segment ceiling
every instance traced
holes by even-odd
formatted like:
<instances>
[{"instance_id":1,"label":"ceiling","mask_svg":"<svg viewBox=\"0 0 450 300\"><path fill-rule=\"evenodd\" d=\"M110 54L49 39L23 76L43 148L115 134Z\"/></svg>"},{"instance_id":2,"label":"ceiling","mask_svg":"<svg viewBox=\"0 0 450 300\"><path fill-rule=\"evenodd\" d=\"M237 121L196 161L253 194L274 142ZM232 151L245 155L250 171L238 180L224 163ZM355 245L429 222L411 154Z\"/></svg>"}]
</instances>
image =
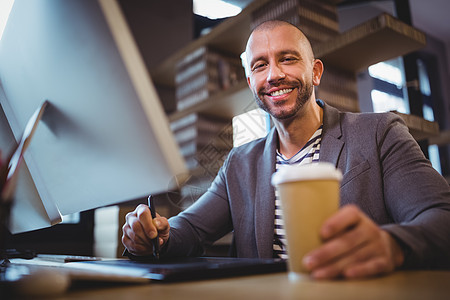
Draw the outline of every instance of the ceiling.
<instances>
[{"instance_id":1,"label":"ceiling","mask_svg":"<svg viewBox=\"0 0 450 300\"><path fill-rule=\"evenodd\" d=\"M450 11L450 1L446 0L409 0L410 2L411 13L414 26L443 41L450 47L450 23L448 15Z\"/></svg>"},{"instance_id":2,"label":"ceiling","mask_svg":"<svg viewBox=\"0 0 450 300\"><path fill-rule=\"evenodd\" d=\"M448 15L450 11L450 1L446 0L409 0L412 20L415 27L444 42L450 47L450 23ZM391 0L372 1L364 0L359 1L357 0L344 0L340 3L351 3L355 5L368 4L378 2L394 2ZM243 8L254 0L222 0L224 1Z\"/></svg>"}]
</instances>

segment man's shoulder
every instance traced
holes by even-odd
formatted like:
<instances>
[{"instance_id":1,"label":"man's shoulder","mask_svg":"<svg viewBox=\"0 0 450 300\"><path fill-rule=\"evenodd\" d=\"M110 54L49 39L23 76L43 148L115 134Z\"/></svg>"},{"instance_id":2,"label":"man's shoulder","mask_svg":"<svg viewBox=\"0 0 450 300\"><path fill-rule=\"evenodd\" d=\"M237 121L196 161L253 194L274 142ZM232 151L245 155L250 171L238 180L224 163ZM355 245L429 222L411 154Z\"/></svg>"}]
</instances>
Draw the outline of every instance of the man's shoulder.
<instances>
[{"instance_id":1,"label":"man's shoulder","mask_svg":"<svg viewBox=\"0 0 450 300\"><path fill-rule=\"evenodd\" d=\"M372 113L365 112L363 113L340 112L340 125L342 136L352 142L356 139L361 142L359 144L363 143L370 144L369 141L379 141L384 139L389 131L394 136L405 135L408 130L403 119L398 115L392 112Z\"/></svg>"},{"instance_id":2,"label":"man's shoulder","mask_svg":"<svg viewBox=\"0 0 450 300\"><path fill-rule=\"evenodd\" d=\"M382 112L378 113L370 112L361 112L357 113L353 112L340 112L340 116L341 122L343 126L356 126L364 128L371 128L373 129L383 127L396 122L404 123L402 118L398 115L392 112Z\"/></svg>"},{"instance_id":3,"label":"man's shoulder","mask_svg":"<svg viewBox=\"0 0 450 300\"><path fill-rule=\"evenodd\" d=\"M326 122L329 128L331 126L335 126L338 124L343 128L350 126L357 126L361 128L376 128L379 124L383 128L383 124L386 125L397 122L404 123L401 117L393 112L382 112L378 113L372 112L354 112L342 111L337 108L332 106L325 103L321 100L319 100L323 107L325 112L324 116L327 120Z\"/></svg>"},{"instance_id":4,"label":"man's shoulder","mask_svg":"<svg viewBox=\"0 0 450 300\"><path fill-rule=\"evenodd\" d=\"M393 112L348 112L340 111L341 118L342 117L347 118L353 120L357 120L368 121L372 120L374 121L378 120L389 119L398 118L398 115Z\"/></svg>"},{"instance_id":5,"label":"man's shoulder","mask_svg":"<svg viewBox=\"0 0 450 300\"><path fill-rule=\"evenodd\" d=\"M253 169L255 165L258 165L260 160L264 155L266 148L268 137L262 137L264 138L259 138L239 146L233 148L228 155L226 160L223 166L223 171L230 172L237 171L241 173Z\"/></svg>"}]
</instances>

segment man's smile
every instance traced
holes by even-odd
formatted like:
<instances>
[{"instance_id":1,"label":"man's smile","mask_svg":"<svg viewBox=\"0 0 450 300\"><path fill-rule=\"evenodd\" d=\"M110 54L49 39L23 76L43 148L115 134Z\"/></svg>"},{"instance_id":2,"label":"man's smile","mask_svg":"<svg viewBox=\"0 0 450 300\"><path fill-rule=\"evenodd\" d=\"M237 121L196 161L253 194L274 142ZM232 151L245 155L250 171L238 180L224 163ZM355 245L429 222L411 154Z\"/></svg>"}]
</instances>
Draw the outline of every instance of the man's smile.
<instances>
[{"instance_id":1,"label":"man's smile","mask_svg":"<svg viewBox=\"0 0 450 300\"><path fill-rule=\"evenodd\" d=\"M268 94L273 97L278 96L279 96L289 93L294 89L291 88L284 88L286 89L282 89L274 91L270 93Z\"/></svg>"}]
</instances>

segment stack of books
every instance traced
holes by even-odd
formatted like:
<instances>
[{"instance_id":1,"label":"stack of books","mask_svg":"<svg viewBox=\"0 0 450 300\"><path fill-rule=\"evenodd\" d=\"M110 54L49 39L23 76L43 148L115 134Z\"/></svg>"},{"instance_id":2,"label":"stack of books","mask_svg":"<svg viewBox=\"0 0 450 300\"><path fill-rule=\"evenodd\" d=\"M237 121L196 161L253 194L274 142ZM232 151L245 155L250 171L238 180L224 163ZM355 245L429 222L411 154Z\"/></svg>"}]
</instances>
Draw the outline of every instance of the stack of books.
<instances>
[{"instance_id":1,"label":"stack of books","mask_svg":"<svg viewBox=\"0 0 450 300\"><path fill-rule=\"evenodd\" d=\"M187 168L192 171L199 168L205 173L215 176L226 156L233 146L233 131L230 119L224 119L199 113L193 113L171 122L170 126L176 140L180 148L180 151L186 162Z\"/></svg>"},{"instance_id":2,"label":"stack of books","mask_svg":"<svg viewBox=\"0 0 450 300\"><path fill-rule=\"evenodd\" d=\"M181 60L176 63L176 75L175 77L177 110L183 110L207 99L210 98L220 91L225 90L245 79L245 75L239 57L235 57L221 53L210 48L210 47L203 46L185 56Z\"/></svg>"},{"instance_id":3,"label":"stack of books","mask_svg":"<svg viewBox=\"0 0 450 300\"><path fill-rule=\"evenodd\" d=\"M217 174L219 170L233 146L233 129L231 119L224 119L200 113L193 113L171 122L170 126L182 154L185 160L187 168L190 172L190 176L187 181L182 187L179 194L179 198L174 202L179 209L183 210L193 203L206 191Z\"/></svg>"},{"instance_id":4,"label":"stack of books","mask_svg":"<svg viewBox=\"0 0 450 300\"><path fill-rule=\"evenodd\" d=\"M265 5L254 11L252 15L251 29L266 21L275 19L286 21L300 28L308 38L313 46L339 34L339 26L336 6L324 0L282 0L278 1L270 1Z\"/></svg>"}]
</instances>

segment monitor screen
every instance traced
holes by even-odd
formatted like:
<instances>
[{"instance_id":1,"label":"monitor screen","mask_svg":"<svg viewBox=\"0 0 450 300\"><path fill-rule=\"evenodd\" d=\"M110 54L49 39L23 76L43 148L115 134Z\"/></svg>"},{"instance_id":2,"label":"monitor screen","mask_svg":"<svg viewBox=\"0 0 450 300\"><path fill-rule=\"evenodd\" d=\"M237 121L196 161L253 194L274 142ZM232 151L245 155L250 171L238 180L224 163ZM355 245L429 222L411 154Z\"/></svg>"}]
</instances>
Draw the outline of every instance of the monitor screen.
<instances>
[{"instance_id":1,"label":"monitor screen","mask_svg":"<svg viewBox=\"0 0 450 300\"><path fill-rule=\"evenodd\" d=\"M2 108L2 124L8 124L9 128L3 128L0 137L7 139L12 136L18 141L28 120L36 109L46 100L49 104L24 156L25 162L16 191L12 215L11 232L16 233L44 227L58 222L63 215L131 200L175 189L187 172L177 145L170 130L168 121L144 63L118 3L111 0L42 0L36 1L16 0L14 4L0 44L0 101Z\"/></svg>"}]
</instances>

